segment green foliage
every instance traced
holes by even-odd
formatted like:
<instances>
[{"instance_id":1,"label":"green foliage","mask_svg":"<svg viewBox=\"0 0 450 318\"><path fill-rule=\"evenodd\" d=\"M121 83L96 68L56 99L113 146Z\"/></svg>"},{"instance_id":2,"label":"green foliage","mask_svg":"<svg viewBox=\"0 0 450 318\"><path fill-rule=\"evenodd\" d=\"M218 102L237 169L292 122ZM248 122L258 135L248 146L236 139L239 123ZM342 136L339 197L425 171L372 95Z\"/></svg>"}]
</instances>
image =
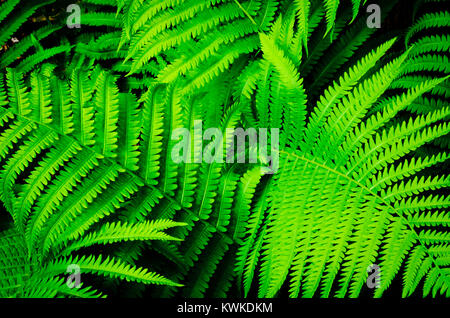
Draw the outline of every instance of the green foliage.
<instances>
[{"instance_id":1,"label":"green foliage","mask_svg":"<svg viewBox=\"0 0 450 318\"><path fill-rule=\"evenodd\" d=\"M66 1L47 1L38 4L9 0L0 5L0 43L8 48L0 52L0 198L8 214L7 227L0 232L0 297L98 297L118 292L119 280L134 283L125 293L136 296L147 290L157 297L225 297L233 295L267 297L358 297L366 287L369 265L378 264L382 270L381 285L372 294L380 298L398 275L402 278L404 298L420 291L426 296L450 296L448 165L449 156L450 82L448 10L418 10L410 28L394 31L367 28L366 1L272 0L94 0L82 1L81 29L66 29ZM218 160L211 163L191 160L212 151L214 143L200 142L206 129L215 128L222 133L238 127L280 129L280 145L268 143L267 148L280 157L279 170L268 175L267 160L260 152L255 163L240 163ZM174 162L172 154L180 140L172 138L181 127L190 131L187 161ZM100 276L76 289L67 285L67 267L74 263L84 274ZM381 1L383 21L388 21L398 1ZM38 16L50 16L58 2L54 18L35 26ZM234 141L227 135L218 147L230 146ZM16 35L21 41L11 45L7 40Z\"/></svg>"},{"instance_id":2,"label":"green foliage","mask_svg":"<svg viewBox=\"0 0 450 318\"><path fill-rule=\"evenodd\" d=\"M66 271L67 265L76 264L85 271L138 282L177 285L170 280L156 274L123 262L119 259L92 255L80 258L70 256L72 252L97 244L108 244L127 241L168 240L177 239L162 231L183 224L168 220L121 223L106 220L111 213L132 201L139 191L143 191L144 184L140 178L129 173L122 167L108 159L116 157L115 151L119 144L134 142L129 140L121 140L138 128L124 120L119 120L119 94L114 79L106 71L94 72L98 76L84 87L80 82L80 76L85 76L82 80L89 80L88 72L74 68L69 86L57 78L50 78L41 71L34 71L30 77L31 90L28 94L21 75L9 69L6 84L10 88L6 94L5 86L0 88L11 107L2 108L2 122L5 129L1 135L3 166L1 174L2 199L14 222L15 229L5 233L13 232L11 245L20 244L23 248L18 255L26 261L22 264L15 264L13 269L2 270L2 295L8 295L15 284L22 286L17 295L24 296L23 292L32 293L33 297L55 295L64 292L64 280L54 280ZM4 268L9 268L11 246L2 243ZM29 266L27 278L16 279L14 267ZM134 147L124 147L125 166L129 165L130 158L136 157ZM92 100L96 107L96 122L94 122L86 103ZM119 123L126 132L121 138L116 137ZM105 225L96 230L100 221ZM129 99L128 94L123 94L123 99ZM97 139L89 138L94 132Z\"/></svg>"}]
</instances>

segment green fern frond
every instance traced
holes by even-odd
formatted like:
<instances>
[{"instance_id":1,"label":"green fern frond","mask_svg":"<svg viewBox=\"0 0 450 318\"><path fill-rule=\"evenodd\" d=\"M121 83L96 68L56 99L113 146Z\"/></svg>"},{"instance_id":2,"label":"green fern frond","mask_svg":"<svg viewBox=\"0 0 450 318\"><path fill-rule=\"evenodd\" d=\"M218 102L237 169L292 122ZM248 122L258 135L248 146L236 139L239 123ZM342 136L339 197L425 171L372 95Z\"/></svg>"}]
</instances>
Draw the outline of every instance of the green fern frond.
<instances>
[{"instance_id":1,"label":"green fern frond","mask_svg":"<svg viewBox=\"0 0 450 318\"><path fill-rule=\"evenodd\" d=\"M432 13L426 14L419 19L409 30L405 37L405 44L408 45L412 37L416 34L424 30L431 28L438 27L442 27L449 26L450 16L449 12L443 11L444 12Z\"/></svg>"},{"instance_id":2,"label":"green fern frond","mask_svg":"<svg viewBox=\"0 0 450 318\"><path fill-rule=\"evenodd\" d=\"M83 272L90 273L98 273L104 276L118 278L128 281L138 282L146 284L161 284L178 285L156 273L150 272L146 269L134 267L119 260L109 257L103 257L100 255L97 257L92 256L77 258L79 257L71 258L63 258L48 264L43 270L44 275L51 275L65 272L68 264L77 264Z\"/></svg>"},{"instance_id":3,"label":"green fern frond","mask_svg":"<svg viewBox=\"0 0 450 318\"><path fill-rule=\"evenodd\" d=\"M141 223L131 224L112 223L108 223L103 226L97 231L89 233L81 239L72 243L65 248L63 253L66 254L81 248L87 247L96 244L110 244L116 242L142 240L177 240L177 238L172 237L164 232L163 231L175 226L185 225L186 224L174 222L169 220L157 220L157 221Z\"/></svg>"},{"instance_id":4,"label":"green fern frond","mask_svg":"<svg viewBox=\"0 0 450 318\"><path fill-rule=\"evenodd\" d=\"M366 1L310 0L281 1L277 0L85 0L80 29L65 30L65 8L52 8L53 0L36 3L6 0L0 6L0 199L8 215L0 221L10 229L0 233L0 297L103 297L110 293L135 297L147 295L158 297L280 297L358 297L364 293L372 264L381 267L381 282L370 294L381 298L401 277L403 298L420 292L425 295L450 297L449 186L449 109L448 12L441 1L413 1L415 19L409 29L392 18L390 10L405 7L398 1L381 1L383 33L367 26ZM82 273L101 275L102 292L84 284L75 289L65 277L70 265L78 266ZM245 151L225 153L240 140L229 132L242 128ZM261 133L254 146L250 129ZM278 170L268 170L269 158ZM417 8L435 2L424 11ZM406 48L394 43L405 40ZM137 283L122 285L121 280Z\"/></svg>"}]
</instances>

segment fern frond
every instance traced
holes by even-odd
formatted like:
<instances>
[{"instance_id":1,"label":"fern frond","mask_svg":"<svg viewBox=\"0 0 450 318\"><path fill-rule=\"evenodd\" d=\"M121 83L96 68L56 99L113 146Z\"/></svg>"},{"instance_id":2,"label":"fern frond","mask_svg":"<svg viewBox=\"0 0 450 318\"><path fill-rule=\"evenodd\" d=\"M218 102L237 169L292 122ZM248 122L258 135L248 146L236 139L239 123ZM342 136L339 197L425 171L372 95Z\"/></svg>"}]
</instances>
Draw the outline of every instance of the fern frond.
<instances>
[{"instance_id":1,"label":"fern frond","mask_svg":"<svg viewBox=\"0 0 450 318\"><path fill-rule=\"evenodd\" d=\"M36 10L42 7L51 3L55 2L55 0L48 0L32 5L28 5L23 7L20 12L14 13L17 14L11 23L2 23L2 27L0 29L0 43L3 45L19 28ZM6 9L4 14L2 10L2 15L6 15L13 9L9 6L14 2L10 1L2 5L2 9ZM2 17L4 18L0 20L4 20L5 16Z\"/></svg>"},{"instance_id":2,"label":"fern frond","mask_svg":"<svg viewBox=\"0 0 450 318\"><path fill-rule=\"evenodd\" d=\"M405 37L405 44L408 46L412 37L419 32L428 29L436 27L444 27L450 25L450 13L446 11L435 13L430 13L426 14L419 19L409 30Z\"/></svg>"},{"instance_id":3,"label":"fern frond","mask_svg":"<svg viewBox=\"0 0 450 318\"><path fill-rule=\"evenodd\" d=\"M118 138L117 125L119 117L119 98L118 89L115 83L116 79L111 75L104 72L101 72L96 80L96 93L94 97L94 101L96 113L95 124L96 122L95 133L96 139L95 146L98 147L98 152L107 157L116 157L117 142Z\"/></svg>"},{"instance_id":4,"label":"fern frond","mask_svg":"<svg viewBox=\"0 0 450 318\"><path fill-rule=\"evenodd\" d=\"M159 220L157 221L131 224L111 223L107 223L97 231L89 233L81 239L74 242L64 249L64 254L96 244L110 244L116 242L144 240L175 240L177 239L161 231L177 226L184 225L186 224L174 222L169 220Z\"/></svg>"},{"instance_id":5,"label":"fern frond","mask_svg":"<svg viewBox=\"0 0 450 318\"><path fill-rule=\"evenodd\" d=\"M56 274L65 272L68 264L77 264L84 273L97 273L104 276L123 279L127 281L132 281L147 284L164 284L177 286L179 285L160 275L142 268L135 267L113 258L109 257L103 257L100 255L97 257L92 256L77 258L79 257L65 259L65 258L56 261L49 264L43 269L44 275Z\"/></svg>"},{"instance_id":6,"label":"fern frond","mask_svg":"<svg viewBox=\"0 0 450 318\"><path fill-rule=\"evenodd\" d=\"M326 119L332 111L334 105L338 104L341 99L348 94L350 89L375 65L376 61L380 59L394 43L395 39L384 44L364 57L364 58L357 62L355 66L338 79L339 81L330 86L319 99L317 106L311 115L311 119L305 132L304 143L301 145L302 151L307 152L311 150L320 131L320 127L324 124Z\"/></svg>"}]
</instances>

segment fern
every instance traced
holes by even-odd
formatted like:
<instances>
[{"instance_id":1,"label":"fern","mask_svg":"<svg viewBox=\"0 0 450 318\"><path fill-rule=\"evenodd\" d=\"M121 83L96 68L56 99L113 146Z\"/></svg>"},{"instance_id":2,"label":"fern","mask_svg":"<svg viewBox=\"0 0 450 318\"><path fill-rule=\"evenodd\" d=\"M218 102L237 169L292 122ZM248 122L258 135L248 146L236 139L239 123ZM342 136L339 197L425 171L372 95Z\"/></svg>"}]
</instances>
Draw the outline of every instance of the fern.
<instances>
[{"instance_id":1,"label":"fern","mask_svg":"<svg viewBox=\"0 0 450 318\"><path fill-rule=\"evenodd\" d=\"M81 30L64 28L67 12L50 13L52 1L33 3L10 0L1 3L0 64L0 198L8 215L0 236L0 297L103 297L109 294L137 296L149 293L157 297L277 297L358 297L364 291L370 265L377 264L382 270L381 286L372 292L374 297L381 297L399 275L403 283L403 298L421 291L424 296L450 295L449 279L448 208L449 110L448 11L437 2L430 10L416 10L413 25L381 32L367 27L366 1L310 0L194 0L83 0ZM268 142L258 145L280 157L277 172L267 175L269 156L258 151L255 162L238 162L239 157L256 153L253 148L229 157L225 150L236 142L226 131L241 128L267 128ZM96 284L74 288L66 280L68 265L77 265L82 273L100 275L101 291ZM176 163L171 154L179 149L179 128L189 132L184 160ZM381 1L383 23L389 23L391 12L398 10L397 1ZM209 164L200 158L206 154L218 159ZM203 136L208 128L225 136ZM18 44L8 41L12 36L20 38ZM121 279L134 284L119 285ZM279 143L273 137L278 128Z\"/></svg>"},{"instance_id":2,"label":"fern","mask_svg":"<svg viewBox=\"0 0 450 318\"><path fill-rule=\"evenodd\" d=\"M160 276L126 264L119 260L91 256L79 259L61 258L57 255L69 255L73 251L98 243L108 244L114 242L131 240L132 234L136 240L172 240L176 239L161 231L182 224L170 221L162 221L131 224L109 223L98 232L92 230L95 224L122 205L125 199L136 193L143 183L134 177L128 176L121 167L107 161L106 157L115 158L113 150L117 142L109 125L117 125L118 121L105 116L119 116L119 110L113 111L106 109L114 99L110 96L114 93L115 85L109 74L103 71L94 85L98 125L92 125L100 138L91 148L83 148L74 137L65 137L58 134L64 127L50 127L53 123L52 117L60 115L61 109L53 111L51 95L59 91L51 91L50 79L41 73L33 73L31 78L32 88L30 102L35 108L30 110L27 120L23 115L24 111L18 111L13 105L4 110L3 118L8 118L5 124L22 129L8 129L1 136L3 147L7 153L3 153L3 158L8 158L2 173L2 183L5 190L3 199L13 218L16 229L12 231L17 242L24 242L23 258L33 260L30 266L44 267L44 270L33 270L22 286L31 290L36 289L35 296L43 294L47 287L35 285L49 279L45 284L50 284L56 293L60 293L64 282L56 284L53 278L65 271L63 267L78 261L78 265L88 271L145 283L170 284L174 283ZM8 94L8 98L14 98L19 104L18 97L25 92L23 87L18 91L11 89ZM81 105L70 101L70 96L68 92L60 97L67 98L62 107ZM17 177L27 169L26 184L18 189L20 182ZM17 81L18 74L13 74L6 81L10 87L14 88L13 82ZM80 93L75 83L70 87L75 101ZM1 287L8 293L11 286L6 285ZM6 195L8 189L18 192ZM1 275L7 278L11 275L5 272ZM133 157L133 148L129 148L130 156ZM116 91L116 104L120 100ZM81 237L91 229L90 235ZM81 211L89 206L85 213ZM13 150L14 144L18 151Z\"/></svg>"}]
</instances>

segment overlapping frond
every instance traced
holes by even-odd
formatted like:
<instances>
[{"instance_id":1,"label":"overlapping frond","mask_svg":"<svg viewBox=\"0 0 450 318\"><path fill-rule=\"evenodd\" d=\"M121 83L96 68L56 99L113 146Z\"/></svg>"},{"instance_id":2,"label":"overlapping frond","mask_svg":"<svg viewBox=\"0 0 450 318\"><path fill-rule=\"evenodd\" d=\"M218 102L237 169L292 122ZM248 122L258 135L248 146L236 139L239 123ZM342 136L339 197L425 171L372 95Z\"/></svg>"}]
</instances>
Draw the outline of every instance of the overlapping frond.
<instances>
[{"instance_id":1,"label":"overlapping frond","mask_svg":"<svg viewBox=\"0 0 450 318\"><path fill-rule=\"evenodd\" d=\"M101 297L106 295L85 285L72 289L66 278L68 266L75 265L84 273L101 275L107 290L136 296L148 291L159 297L249 296L272 297L286 293L291 297L359 297L366 287L368 268L375 264L382 269L381 281L372 295L380 298L398 275L402 275L404 298L422 290L424 296L450 295L448 165L449 155L450 109L448 12L444 9L420 12L410 29L390 32L367 27L366 1L312 0L283 1L279 0L83 0L81 28L65 29L65 14L48 15L52 0L36 3L6 0L0 6L0 199L11 217L6 231L0 232L0 297ZM398 1L381 1L383 27L389 14ZM228 153L229 147L237 147L237 136L227 133L241 128L245 148ZM252 128L264 131L256 149L249 132ZM119 280L137 283L122 289ZM278 165L276 171L266 168L269 163ZM20 42L8 40L16 35ZM29 28L29 34L17 32Z\"/></svg>"}]
</instances>

